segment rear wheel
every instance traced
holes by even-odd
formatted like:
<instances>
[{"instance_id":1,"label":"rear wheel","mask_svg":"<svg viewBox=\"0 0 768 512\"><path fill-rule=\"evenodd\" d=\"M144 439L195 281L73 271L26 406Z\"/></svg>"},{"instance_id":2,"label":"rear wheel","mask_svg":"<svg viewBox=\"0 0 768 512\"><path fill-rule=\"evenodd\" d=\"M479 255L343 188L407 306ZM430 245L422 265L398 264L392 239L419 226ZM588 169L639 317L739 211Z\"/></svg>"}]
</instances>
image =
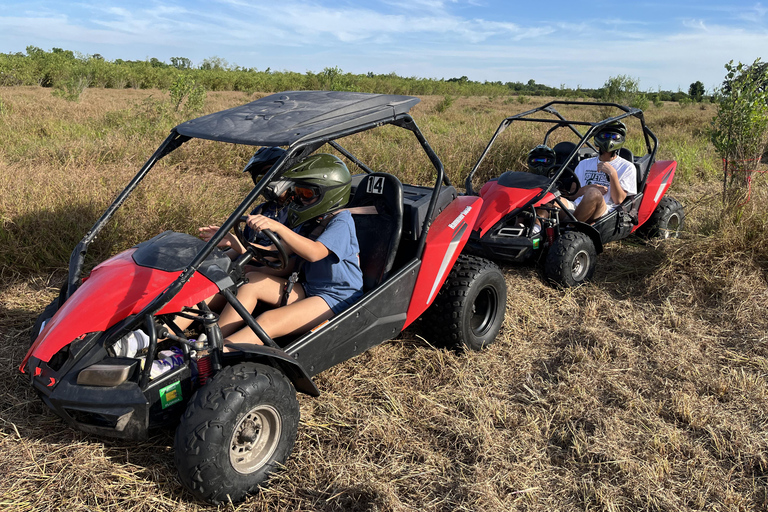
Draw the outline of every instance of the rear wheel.
<instances>
[{"instance_id":1,"label":"rear wheel","mask_svg":"<svg viewBox=\"0 0 768 512\"><path fill-rule=\"evenodd\" d=\"M597 256L594 244L587 234L576 231L568 231L558 237L550 248L547 254L544 269L545 277L550 281L562 287L575 287L589 280L594 274Z\"/></svg>"},{"instance_id":2,"label":"rear wheel","mask_svg":"<svg viewBox=\"0 0 768 512\"><path fill-rule=\"evenodd\" d=\"M268 366L251 363L242 363L234 366L224 368L194 395L177 429L174 443L176 463L182 483L200 499L213 503L241 501L247 494L255 492L260 484L264 483L275 468L285 462L294 445L300 415L298 403L292 385L280 371Z\"/></svg>"},{"instance_id":3,"label":"rear wheel","mask_svg":"<svg viewBox=\"0 0 768 512\"><path fill-rule=\"evenodd\" d=\"M424 330L429 332L428 338L434 340L441 346L461 346L474 350L480 350L491 344L498 334L505 315L506 303L506 283L503 275L496 264L483 258L461 254L457 260L446 281L432 304L425 313L423 319Z\"/></svg>"},{"instance_id":4,"label":"rear wheel","mask_svg":"<svg viewBox=\"0 0 768 512\"><path fill-rule=\"evenodd\" d=\"M641 232L650 238L654 237L665 238L678 238L683 227L685 215L683 206L676 200L670 197L663 197L647 222L641 227Z\"/></svg>"}]
</instances>

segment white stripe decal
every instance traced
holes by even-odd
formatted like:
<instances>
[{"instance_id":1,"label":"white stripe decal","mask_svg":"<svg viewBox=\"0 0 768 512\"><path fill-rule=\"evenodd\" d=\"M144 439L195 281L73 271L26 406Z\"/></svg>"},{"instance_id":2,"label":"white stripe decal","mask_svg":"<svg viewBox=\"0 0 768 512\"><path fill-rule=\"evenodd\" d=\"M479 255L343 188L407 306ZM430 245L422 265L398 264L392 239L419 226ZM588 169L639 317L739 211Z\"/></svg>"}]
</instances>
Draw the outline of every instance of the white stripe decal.
<instances>
[{"instance_id":1,"label":"white stripe decal","mask_svg":"<svg viewBox=\"0 0 768 512\"><path fill-rule=\"evenodd\" d=\"M467 228L467 224L463 223L459 230L455 233L453 238L449 245L440 267L440 268L433 284L433 287L426 302L427 306L431 303L439 287L443 280L443 277L448 269L448 264L452 259L457 249L463 234Z\"/></svg>"},{"instance_id":2,"label":"white stripe decal","mask_svg":"<svg viewBox=\"0 0 768 512\"><path fill-rule=\"evenodd\" d=\"M454 229L465 217L471 210L472 208L471 206L467 206L459 215L458 217L451 222L448 226L450 229Z\"/></svg>"}]
</instances>

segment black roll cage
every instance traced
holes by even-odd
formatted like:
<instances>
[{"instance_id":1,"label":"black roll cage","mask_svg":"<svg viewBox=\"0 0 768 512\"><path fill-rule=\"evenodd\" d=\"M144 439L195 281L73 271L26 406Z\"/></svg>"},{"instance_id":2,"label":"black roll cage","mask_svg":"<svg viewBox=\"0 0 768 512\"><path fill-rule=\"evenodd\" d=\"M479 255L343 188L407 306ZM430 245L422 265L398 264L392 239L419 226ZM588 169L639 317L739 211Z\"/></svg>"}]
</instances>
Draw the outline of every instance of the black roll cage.
<instances>
[{"instance_id":1,"label":"black roll cage","mask_svg":"<svg viewBox=\"0 0 768 512\"><path fill-rule=\"evenodd\" d=\"M513 122L518 121L545 123L554 125L545 133L544 144L546 144L551 133L559 128L566 127L579 137L580 141L564 161L556 175L552 177L548 186L531 201L537 201L549 193L581 149L585 145L597 151L589 140L598 128L610 123L624 119L631 116L639 119L642 129L647 152L650 156L650 161L654 162L658 146L658 139L645 123L642 109L606 102L594 102L554 100L534 109L505 118L500 124L484 150L468 175L465 181L466 194L471 195L477 195L472 186L472 179L496 140ZM597 122L577 121L568 120L553 107L557 105L615 107L623 112L620 114ZM540 112L544 112L553 115L557 119L529 117ZM576 126L585 126L589 127L583 135ZM647 175L641 180L644 187Z\"/></svg>"},{"instance_id":2,"label":"black roll cage","mask_svg":"<svg viewBox=\"0 0 768 512\"><path fill-rule=\"evenodd\" d=\"M334 140L389 124L410 130L414 134L436 171L434 189L417 243L415 258L421 258L442 186L452 185L445 173L443 165L410 115L406 113L396 113L384 122L380 119L352 126L346 122L340 130L324 130L321 135L304 137L290 144L285 154L272 166L222 225L215 236L211 238L175 280L138 313L120 323L120 334L143 326L149 330L151 350L155 347L157 338L152 317L176 296L214 250L218 244L248 210L269 183L279 177L295 163L305 158L327 143L367 173L373 172ZM82 283L82 272L88 247L127 198L138 186L158 161L194 137L181 135L176 127L169 135L79 243L70 256L69 271L64 298L68 299ZM263 330L254 327L255 322L250 322L246 319L247 324L266 345L283 354L286 359L292 359L265 335ZM228 289L223 291L227 300L235 306L242 306L232 292ZM151 356L147 363L147 370L151 365Z\"/></svg>"}]
</instances>

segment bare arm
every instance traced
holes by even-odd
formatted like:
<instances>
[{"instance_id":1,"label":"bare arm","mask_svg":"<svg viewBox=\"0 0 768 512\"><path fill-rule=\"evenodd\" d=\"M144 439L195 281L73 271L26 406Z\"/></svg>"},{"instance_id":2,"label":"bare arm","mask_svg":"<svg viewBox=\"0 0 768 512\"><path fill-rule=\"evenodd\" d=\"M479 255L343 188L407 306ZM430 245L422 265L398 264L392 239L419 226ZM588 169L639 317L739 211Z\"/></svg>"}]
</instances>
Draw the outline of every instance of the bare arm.
<instances>
[{"instance_id":1,"label":"bare arm","mask_svg":"<svg viewBox=\"0 0 768 512\"><path fill-rule=\"evenodd\" d=\"M598 162L598 171L605 173L608 177L610 181L610 191L611 199L615 204L619 204L625 200L628 194L623 189L619 180L617 170L607 162Z\"/></svg>"},{"instance_id":2,"label":"bare arm","mask_svg":"<svg viewBox=\"0 0 768 512\"><path fill-rule=\"evenodd\" d=\"M259 231L264 229L268 229L280 236L286 246L291 249L294 253L308 261L313 262L318 261L328 256L331 252L320 242L314 241L298 234L286 226L272 219L259 215L252 215L247 218L247 224L253 229Z\"/></svg>"}]
</instances>

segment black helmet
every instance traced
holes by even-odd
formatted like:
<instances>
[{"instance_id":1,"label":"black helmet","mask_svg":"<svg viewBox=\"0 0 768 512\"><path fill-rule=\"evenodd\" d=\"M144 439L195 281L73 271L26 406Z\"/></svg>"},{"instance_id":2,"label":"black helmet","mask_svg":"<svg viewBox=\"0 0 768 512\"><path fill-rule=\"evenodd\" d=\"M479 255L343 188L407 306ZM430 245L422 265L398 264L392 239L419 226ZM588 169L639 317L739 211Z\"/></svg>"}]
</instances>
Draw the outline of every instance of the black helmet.
<instances>
[{"instance_id":1,"label":"black helmet","mask_svg":"<svg viewBox=\"0 0 768 512\"><path fill-rule=\"evenodd\" d=\"M556 154L554 150L545 145L538 145L529 152L527 159L527 163L528 167L531 172L545 176L547 176L550 170L554 168L556 164Z\"/></svg>"},{"instance_id":2,"label":"black helmet","mask_svg":"<svg viewBox=\"0 0 768 512\"><path fill-rule=\"evenodd\" d=\"M260 148L251 158L244 168L243 172L249 172L255 185L258 181L267 168L272 166L276 161L286 153L286 150L277 146L269 147L264 146Z\"/></svg>"},{"instance_id":3,"label":"black helmet","mask_svg":"<svg viewBox=\"0 0 768 512\"><path fill-rule=\"evenodd\" d=\"M625 142L627 131L626 125L619 121L615 121L599 128L594 135L594 141L596 146L603 152L607 153L615 151L621 148Z\"/></svg>"},{"instance_id":4,"label":"black helmet","mask_svg":"<svg viewBox=\"0 0 768 512\"><path fill-rule=\"evenodd\" d=\"M281 177L269 184L265 191L270 190L278 195L287 190L291 190L294 200L288 205L288 214L287 225L292 228L298 226L306 221L341 208L349 202L351 187L351 175L345 164L338 157L328 154L316 154L305 159L286 171Z\"/></svg>"}]
</instances>

